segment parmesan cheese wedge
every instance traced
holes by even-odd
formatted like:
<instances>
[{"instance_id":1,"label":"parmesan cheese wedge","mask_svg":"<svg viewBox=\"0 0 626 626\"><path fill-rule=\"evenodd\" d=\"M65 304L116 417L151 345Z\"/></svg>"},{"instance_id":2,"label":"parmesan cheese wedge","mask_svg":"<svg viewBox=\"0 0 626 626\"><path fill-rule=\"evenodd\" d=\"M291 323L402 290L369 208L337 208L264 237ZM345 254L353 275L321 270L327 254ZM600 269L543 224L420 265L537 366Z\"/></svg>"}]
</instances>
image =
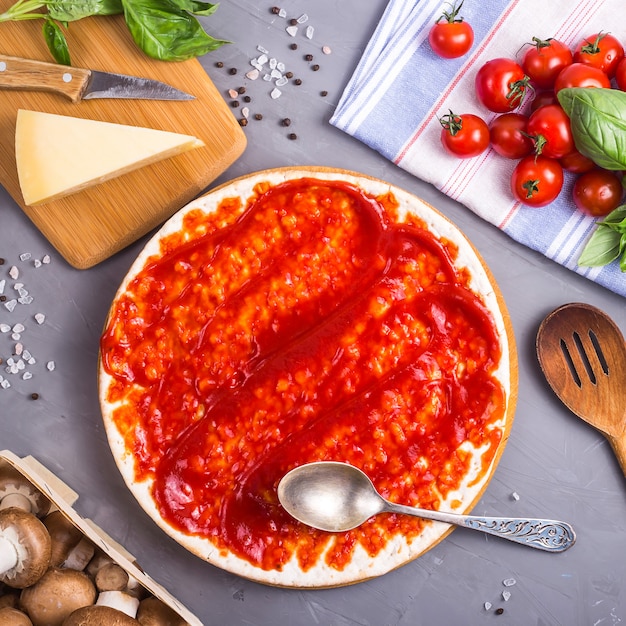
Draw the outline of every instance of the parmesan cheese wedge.
<instances>
[{"instance_id":1,"label":"parmesan cheese wedge","mask_svg":"<svg viewBox=\"0 0 626 626\"><path fill-rule=\"evenodd\" d=\"M192 136L146 128L20 109L17 114L16 131L16 162L20 186L26 206L36 205L80 191L144 166L203 145L202 141Z\"/></svg>"}]
</instances>

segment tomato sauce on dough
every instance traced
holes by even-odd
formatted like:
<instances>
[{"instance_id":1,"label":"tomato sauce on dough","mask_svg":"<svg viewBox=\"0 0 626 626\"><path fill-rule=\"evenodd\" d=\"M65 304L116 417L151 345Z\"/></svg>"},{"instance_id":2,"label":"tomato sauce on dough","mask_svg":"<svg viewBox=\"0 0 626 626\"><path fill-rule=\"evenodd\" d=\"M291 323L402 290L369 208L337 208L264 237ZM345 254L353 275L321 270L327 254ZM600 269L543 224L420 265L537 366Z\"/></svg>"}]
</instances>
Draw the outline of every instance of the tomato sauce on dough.
<instances>
[{"instance_id":1,"label":"tomato sauce on dough","mask_svg":"<svg viewBox=\"0 0 626 626\"><path fill-rule=\"evenodd\" d=\"M304 178L276 185L258 184L251 199L227 198L210 214L196 208L185 214L182 229L161 239L160 254L152 256L115 300L101 343L102 363L113 380L107 391L113 419L135 461L136 481L151 480L153 497L162 518L179 531L201 537L265 570L280 570L294 555L305 572L323 559L331 568L345 569L358 545L372 557L380 553L394 536L417 537L426 522L405 516L378 515L353 531L334 535L310 529L292 519L280 506L275 492L279 480L289 469L314 460L346 461L363 469L385 497L406 504L435 509L462 484L478 447L485 472L501 440L506 393L494 374L501 357L500 341L490 312L470 287L470 271L455 267L456 247L436 237L414 216L400 223L393 194L373 198L351 183Z\"/></svg>"}]
</instances>

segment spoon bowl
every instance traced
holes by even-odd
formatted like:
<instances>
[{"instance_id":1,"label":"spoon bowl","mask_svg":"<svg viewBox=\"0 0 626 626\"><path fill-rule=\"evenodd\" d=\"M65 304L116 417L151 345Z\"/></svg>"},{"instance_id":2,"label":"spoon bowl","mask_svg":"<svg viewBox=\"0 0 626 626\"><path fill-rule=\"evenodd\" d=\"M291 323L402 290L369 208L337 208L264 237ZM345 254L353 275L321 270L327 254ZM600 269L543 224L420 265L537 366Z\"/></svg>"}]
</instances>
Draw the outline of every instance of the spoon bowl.
<instances>
[{"instance_id":1,"label":"spoon bowl","mask_svg":"<svg viewBox=\"0 0 626 626\"><path fill-rule=\"evenodd\" d=\"M602 311L588 304L572 303L559 307L545 318L539 328L536 341L536 350L540 366L550 386L559 399L576 415L603 433L611 445L626 476L626 367L626 343L617 325Z\"/></svg>"},{"instance_id":2,"label":"spoon bowl","mask_svg":"<svg viewBox=\"0 0 626 626\"><path fill-rule=\"evenodd\" d=\"M329 532L344 532L358 527L371 517L380 513L399 513L465 527L497 536L532 547L551 552L562 552L575 543L575 532L570 525L560 521L536 519L517 519L463 515L423 509L389 502L380 495L367 475L354 466L342 462L322 461L302 465L287 473L278 484L278 497L284 509L297 520L312 527Z\"/></svg>"}]
</instances>

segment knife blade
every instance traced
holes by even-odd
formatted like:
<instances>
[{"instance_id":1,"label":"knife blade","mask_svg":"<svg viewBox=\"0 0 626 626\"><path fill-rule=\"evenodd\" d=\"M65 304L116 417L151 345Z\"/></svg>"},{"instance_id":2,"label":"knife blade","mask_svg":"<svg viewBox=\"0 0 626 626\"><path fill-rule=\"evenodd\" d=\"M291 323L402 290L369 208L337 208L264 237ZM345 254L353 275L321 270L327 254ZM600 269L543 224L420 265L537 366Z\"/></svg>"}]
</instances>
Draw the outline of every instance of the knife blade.
<instances>
[{"instance_id":1,"label":"knife blade","mask_svg":"<svg viewBox=\"0 0 626 626\"><path fill-rule=\"evenodd\" d=\"M106 98L164 100L192 100L194 96L157 80L80 68L9 56L0 54L0 89L5 89L52 92L66 97L75 103L85 99Z\"/></svg>"}]
</instances>

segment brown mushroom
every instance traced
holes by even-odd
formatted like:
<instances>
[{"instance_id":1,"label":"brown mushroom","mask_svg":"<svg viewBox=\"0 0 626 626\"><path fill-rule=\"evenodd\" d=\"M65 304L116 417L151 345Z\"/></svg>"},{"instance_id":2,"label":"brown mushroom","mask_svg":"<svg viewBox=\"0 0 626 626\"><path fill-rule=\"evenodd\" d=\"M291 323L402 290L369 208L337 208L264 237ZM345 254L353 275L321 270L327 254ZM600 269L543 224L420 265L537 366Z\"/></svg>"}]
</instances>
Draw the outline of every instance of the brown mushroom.
<instances>
[{"instance_id":1,"label":"brown mushroom","mask_svg":"<svg viewBox=\"0 0 626 626\"><path fill-rule=\"evenodd\" d=\"M122 612L110 607L93 605L95 606L85 607L77 610L65 619L61 626L138 626L140 622Z\"/></svg>"},{"instance_id":2,"label":"brown mushroom","mask_svg":"<svg viewBox=\"0 0 626 626\"><path fill-rule=\"evenodd\" d=\"M24 476L15 468L9 464L0 462L0 510L12 507L16 507L39 516L43 516L49 511L51 504L50 500L40 491Z\"/></svg>"},{"instance_id":3,"label":"brown mushroom","mask_svg":"<svg viewBox=\"0 0 626 626\"><path fill-rule=\"evenodd\" d=\"M188 626L186 621L170 607L162 601L154 596L151 596L141 601L137 614L137 619L141 626Z\"/></svg>"},{"instance_id":4,"label":"brown mushroom","mask_svg":"<svg viewBox=\"0 0 626 626\"><path fill-rule=\"evenodd\" d=\"M112 562L104 565L98 570L95 576L95 582L98 592L109 591L120 591L125 590L129 582L129 575L121 566Z\"/></svg>"},{"instance_id":5,"label":"brown mushroom","mask_svg":"<svg viewBox=\"0 0 626 626\"><path fill-rule=\"evenodd\" d=\"M20 606L28 615L35 626L61 626L66 618L77 609L94 604L96 597L96 589L90 578L83 572L77 570L56 568L50 568L36 584L23 590L20 599Z\"/></svg>"},{"instance_id":6,"label":"brown mushroom","mask_svg":"<svg viewBox=\"0 0 626 626\"><path fill-rule=\"evenodd\" d=\"M0 608L0 623L3 626L33 626L32 622L26 614L17 609L9 607Z\"/></svg>"},{"instance_id":7,"label":"brown mushroom","mask_svg":"<svg viewBox=\"0 0 626 626\"><path fill-rule=\"evenodd\" d=\"M136 615L140 601L137 597L125 591L115 590L104 591L99 594L96 603L99 606L107 606L121 611L134 618Z\"/></svg>"},{"instance_id":8,"label":"brown mushroom","mask_svg":"<svg viewBox=\"0 0 626 626\"><path fill-rule=\"evenodd\" d=\"M51 545L49 533L41 521L34 515L17 508L11 508L0 511L0 580L13 588L22 589L31 585L39 580L49 566L51 550Z\"/></svg>"},{"instance_id":9,"label":"brown mushroom","mask_svg":"<svg viewBox=\"0 0 626 626\"><path fill-rule=\"evenodd\" d=\"M51 552L50 565L53 567L60 567L65 561L73 548L80 542L83 537L82 531L75 526L60 510L55 510L47 515L42 521L48 530L51 540Z\"/></svg>"}]
</instances>

